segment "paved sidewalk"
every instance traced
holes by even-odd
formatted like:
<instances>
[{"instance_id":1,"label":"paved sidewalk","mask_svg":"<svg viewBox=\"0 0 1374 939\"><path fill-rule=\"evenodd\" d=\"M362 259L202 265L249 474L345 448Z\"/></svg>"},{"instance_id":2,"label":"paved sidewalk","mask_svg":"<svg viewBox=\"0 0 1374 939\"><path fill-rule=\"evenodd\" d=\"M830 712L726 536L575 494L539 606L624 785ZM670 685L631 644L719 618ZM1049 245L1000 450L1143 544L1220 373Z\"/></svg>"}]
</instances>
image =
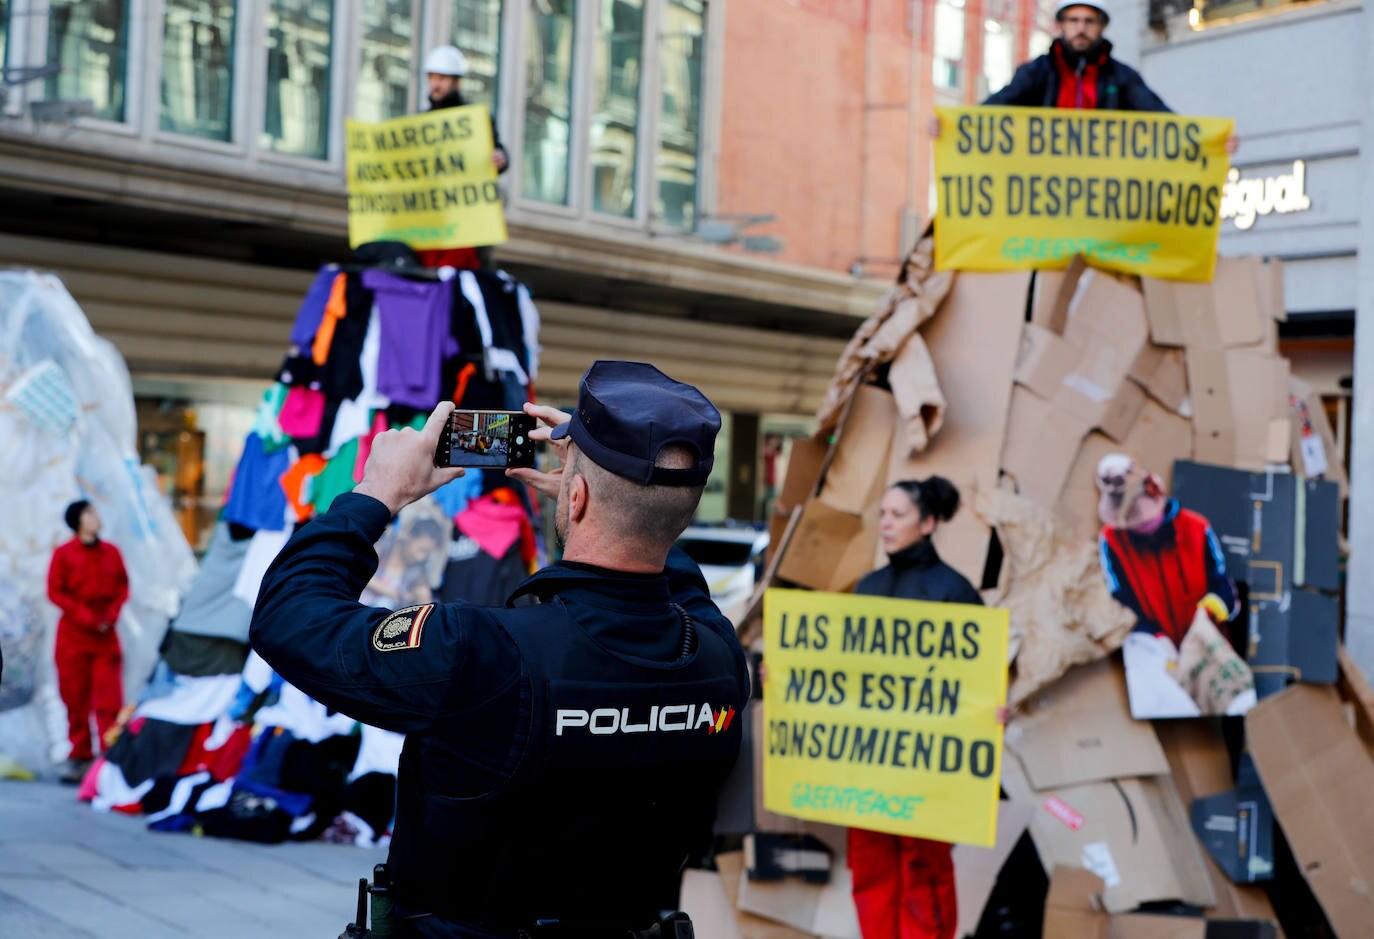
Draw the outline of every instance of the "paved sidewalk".
<instances>
[{"instance_id":1,"label":"paved sidewalk","mask_svg":"<svg viewBox=\"0 0 1374 939\"><path fill-rule=\"evenodd\" d=\"M53 783L0 781L0 936L4 939L159 939L163 937L335 939L354 913L357 883L386 852L316 842L273 846L149 831L142 818L98 813L74 799L75 789Z\"/></svg>"}]
</instances>

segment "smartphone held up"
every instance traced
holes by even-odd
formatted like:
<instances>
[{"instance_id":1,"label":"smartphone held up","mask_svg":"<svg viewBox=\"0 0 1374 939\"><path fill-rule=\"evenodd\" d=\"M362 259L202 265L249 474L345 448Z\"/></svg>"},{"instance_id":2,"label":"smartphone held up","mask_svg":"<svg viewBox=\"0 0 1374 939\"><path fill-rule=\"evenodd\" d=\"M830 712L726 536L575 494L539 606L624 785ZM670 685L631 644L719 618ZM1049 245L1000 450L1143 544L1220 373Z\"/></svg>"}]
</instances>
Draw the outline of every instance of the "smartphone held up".
<instances>
[{"instance_id":1,"label":"smartphone held up","mask_svg":"<svg viewBox=\"0 0 1374 939\"><path fill-rule=\"evenodd\" d=\"M441 435L434 457L435 467L497 468L530 467L534 465L535 445L529 434L535 429L535 419L521 411L467 410L458 409L452 412Z\"/></svg>"}]
</instances>

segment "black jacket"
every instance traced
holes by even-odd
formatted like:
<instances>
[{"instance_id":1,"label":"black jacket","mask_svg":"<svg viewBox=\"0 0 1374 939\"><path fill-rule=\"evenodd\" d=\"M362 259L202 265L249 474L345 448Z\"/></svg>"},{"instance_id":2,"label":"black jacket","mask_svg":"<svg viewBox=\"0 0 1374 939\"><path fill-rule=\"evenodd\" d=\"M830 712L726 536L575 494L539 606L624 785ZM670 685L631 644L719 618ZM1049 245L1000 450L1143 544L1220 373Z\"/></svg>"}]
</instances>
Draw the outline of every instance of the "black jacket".
<instances>
[{"instance_id":1,"label":"black jacket","mask_svg":"<svg viewBox=\"0 0 1374 939\"><path fill-rule=\"evenodd\" d=\"M940 559L932 542L927 538L889 556L890 564L870 573L860 580L854 592L860 594L933 602L944 602L982 605L981 596L968 580Z\"/></svg>"},{"instance_id":2,"label":"black jacket","mask_svg":"<svg viewBox=\"0 0 1374 939\"><path fill-rule=\"evenodd\" d=\"M462 96L460 92L454 91L436 103L431 101L431 110L436 110L466 106L469 102ZM498 171L498 175L506 172L510 165L509 155L500 138L495 119L494 114L490 114L490 124L494 151L500 151L506 158L506 164Z\"/></svg>"},{"instance_id":3,"label":"black jacket","mask_svg":"<svg viewBox=\"0 0 1374 939\"><path fill-rule=\"evenodd\" d=\"M391 519L386 507L365 495L346 494L296 532L264 576L251 627L252 645L283 677L317 701L369 724L406 734L398 778L397 815L389 859L396 903L404 912L436 914L408 925L408 935L505 939L541 916L645 925L656 910L675 906L681 868L689 854L709 847L717 791L737 756L749 685L747 665L733 628L714 605L697 566L676 548L661 574L635 575L567 563L553 564L527 580L503 609L462 603L428 604L392 612L360 605L356 598L377 568L373 546Z\"/></svg>"},{"instance_id":4,"label":"black jacket","mask_svg":"<svg viewBox=\"0 0 1374 939\"><path fill-rule=\"evenodd\" d=\"M1111 57L1111 43L1102 39L1105 58L1098 71L1097 108L1105 110L1168 112L1172 111L1145 83L1137 71ZM1049 52L1021 65L1007 86L988 96L983 105L1003 105L1053 108L1057 106L1060 78L1052 57L1054 48ZM1055 39L1054 44L1062 48L1062 40Z\"/></svg>"}]
</instances>

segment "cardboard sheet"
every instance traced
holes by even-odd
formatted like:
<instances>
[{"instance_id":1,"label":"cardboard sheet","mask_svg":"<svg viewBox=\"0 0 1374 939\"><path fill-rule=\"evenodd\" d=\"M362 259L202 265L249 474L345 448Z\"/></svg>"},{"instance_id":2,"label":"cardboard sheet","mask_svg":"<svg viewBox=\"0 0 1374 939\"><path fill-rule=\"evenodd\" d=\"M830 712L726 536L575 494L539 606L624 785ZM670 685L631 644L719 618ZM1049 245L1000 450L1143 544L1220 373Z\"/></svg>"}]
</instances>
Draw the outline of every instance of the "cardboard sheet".
<instances>
[{"instance_id":1,"label":"cardboard sheet","mask_svg":"<svg viewBox=\"0 0 1374 939\"><path fill-rule=\"evenodd\" d=\"M1191 806L1194 801L1231 790L1234 786L1230 758L1218 724L1210 721L1169 721L1155 723L1159 740L1169 761L1172 777L1184 803ZM1240 918L1278 922L1266 892L1259 886L1234 883L1211 857L1204 853L1204 862L1217 899L1216 906L1207 912L1210 918Z\"/></svg>"},{"instance_id":2,"label":"cardboard sheet","mask_svg":"<svg viewBox=\"0 0 1374 939\"><path fill-rule=\"evenodd\" d=\"M949 403L943 429L917 457L907 457L911 447L904 430L895 442L888 470L888 483L938 474L950 478L967 501L976 488L995 486L1013 386L1006 378L1014 371L1030 278L1029 272L961 273L937 314L922 328L942 390ZM989 544L990 528L972 512L964 510L939 528L935 541L942 558L977 586L982 582Z\"/></svg>"},{"instance_id":3,"label":"cardboard sheet","mask_svg":"<svg viewBox=\"0 0 1374 939\"><path fill-rule=\"evenodd\" d=\"M958 844L954 846L952 854L955 872L958 917L957 936L971 936L975 931L1002 868L1017 843L1026 830L1034 811L1034 806L1004 801L999 806L996 840L993 847L987 848Z\"/></svg>"},{"instance_id":4,"label":"cardboard sheet","mask_svg":"<svg viewBox=\"0 0 1374 939\"><path fill-rule=\"evenodd\" d=\"M832 461L826 471L819 497L832 508L861 517L880 498L885 484L885 469L899 411L892 393L872 385L861 385L855 393L854 403L842 428Z\"/></svg>"},{"instance_id":5,"label":"cardboard sheet","mask_svg":"<svg viewBox=\"0 0 1374 939\"><path fill-rule=\"evenodd\" d=\"M828 843L834 852L831 881L825 885L813 885L796 878L773 882L750 882L742 864L736 879L738 886L737 905L740 911L825 939L860 939L858 920L852 898L852 883L844 852L845 830L826 826L808 826L806 830L816 834ZM721 872L724 877L726 872L722 865Z\"/></svg>"},{"instance_id":6,"label":"cardboard sheet","mask_svg":"<svg viewBox=\"0 0 1374 939\"><path fill-rule=\"evenodd\" d=\"M1091 425L1090 421L1060 410L1028 388L1019 386L1013 389L1006 435L1001 456L1001 469L1010 479L1018 493L1042 505L1053 505L1063 488L1079 448Z\"/></svg>"},{"instance_id":7,"label":"cardboard sheet","mask_svg":"<svg viewBox=\"0 0 1374 939\"><path fill-rule=\"evenodd\" d=\"M1179 900L1203 907L1214 906L1216 897L1209 882L1201 850L1191 832L1186 810L1169 776L1132 778L1039 790L1029 784L1019 760L1010 754L1003 760L1003 787L1014 801L1033 801L1038 807L1029 828L1042 862L1049 871L1056 867L1084 867L1104 879L1102 902L1108 913L1125 912L1151 900Z\"/></svg>"},{"instance_id":8,"label":"cardboard sheet","mask_svg":"<svg viewBox=\"0 0 1374 939\"><path fill-rule=\"evenodd\" d=\"M741 939L812 939L811 934L740 910L738 908L740 878L744 869L743 852L732 852L716 856L718 872L715 876L735 918L734 925ZM694 931L704 939L709 935L699 927Z\"/></svg>"},{"instance_id":9,"label":"cardboard sheet","mask_svg":"<svg viewBox=\"0 0 1374 939\"><path fill-rule=\"evenodd\" d=\"M1299 684L1261 701L1246 717L1246 733L1252 755L1278 821L1305 876L1336 935L1342 939L1368 936L1374 913L1374 816L1370 808L1370 793L1374 791L1374 766L1345 717L1339 698L1332 689Z\"/></svg>"},{"instance_id":10,"label":"cardboard sheet","mask_svg":"<svg viewBox=\"0 0 1374 939\"><path fill-rule=\"evenodd\" d=\"M1121 777L1167 775L1170 766L1151 724L1133 719L1127 704L1125 679L1121 664L1115 657L1076 667L1030 699L1025 708L1006 728L1006 746L1019 757L1032 786L1042 789Z\"/></svg>"}]
</instances>

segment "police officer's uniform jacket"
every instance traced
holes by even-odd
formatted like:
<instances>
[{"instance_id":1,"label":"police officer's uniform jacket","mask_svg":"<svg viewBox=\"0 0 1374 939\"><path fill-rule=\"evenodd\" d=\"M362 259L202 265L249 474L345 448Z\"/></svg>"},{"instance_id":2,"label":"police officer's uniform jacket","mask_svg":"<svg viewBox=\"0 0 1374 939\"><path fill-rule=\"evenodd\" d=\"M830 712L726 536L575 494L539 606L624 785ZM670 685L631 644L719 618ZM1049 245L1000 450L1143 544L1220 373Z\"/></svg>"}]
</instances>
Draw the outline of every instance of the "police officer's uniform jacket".
<instances>
[{"instance_id":1,"label":"police officer's uniform jacket","mask_svg":"<svg viewBox=\"0 0 1374 939\"><path fill-rule=\"evenodd\" d=\"M737 756L749 678L735 630L714 606L697 565L675 548L662 574L638 575L567 563L554 564L526 580L503 609L436 603L392 612L360 605L356 599L377 568L373 547L391 519L386 507L370 497L350 493L295 533L263 579L251 632L252 646L284 677L321 703L375 726L405 733L390 863L397 906L409 913L431 913L424 935L506 936L542 917L646 927L658 910L675 907L680 869L690 852L708 846L718 788Z\"/></svg>"}]
</instances>

